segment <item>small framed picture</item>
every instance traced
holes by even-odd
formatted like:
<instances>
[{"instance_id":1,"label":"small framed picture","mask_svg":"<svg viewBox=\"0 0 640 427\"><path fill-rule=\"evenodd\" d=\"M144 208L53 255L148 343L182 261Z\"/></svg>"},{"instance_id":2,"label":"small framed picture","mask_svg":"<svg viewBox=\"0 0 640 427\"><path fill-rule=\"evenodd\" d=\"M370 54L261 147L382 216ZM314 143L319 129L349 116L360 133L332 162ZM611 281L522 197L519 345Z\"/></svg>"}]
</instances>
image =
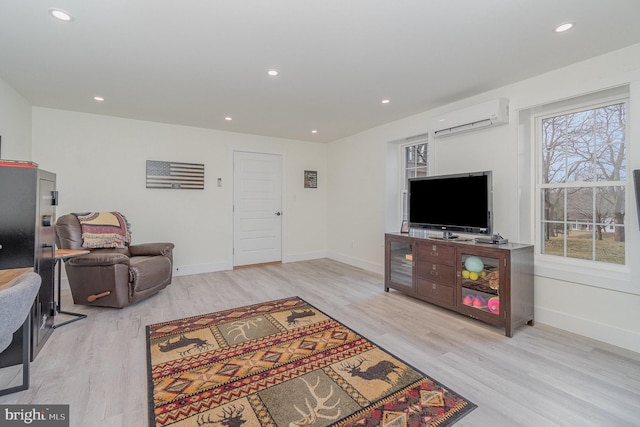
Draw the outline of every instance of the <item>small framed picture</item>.
<instances>
[{"instance_id":1,"label":"small framed picture","mask_svg":"<svg viewBox=\"0 0 640 427\"><path fill-rule=\"evenodd\" d=\"M409 227L408 222L407 220L403 220L401 226L401 233L408 233L409 231Z\"/></svg>"},{"instance_id":2,"label":"small framed picture","mask_svg":"<svg viewBox=\"0 0 640 427\"><path fill-rule=\"evenodd\" d=\"M304 173L304 188L317 188L317 179L318 179L317 175L317 171L313 171L305 170Z\"/></svg>"}]
</instances>

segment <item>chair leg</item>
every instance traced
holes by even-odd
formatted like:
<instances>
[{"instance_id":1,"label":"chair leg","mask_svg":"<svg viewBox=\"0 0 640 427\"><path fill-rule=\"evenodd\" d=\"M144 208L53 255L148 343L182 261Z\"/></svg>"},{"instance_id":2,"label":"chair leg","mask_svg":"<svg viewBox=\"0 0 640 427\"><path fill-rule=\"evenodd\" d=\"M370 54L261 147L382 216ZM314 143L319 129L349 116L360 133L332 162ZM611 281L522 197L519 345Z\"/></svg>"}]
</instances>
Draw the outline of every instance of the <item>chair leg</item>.
<instances>
[{"instance_id":1,"label":"chair leg","mask_svg":"<svg viewBox=\"0 0 640 427\"><path fill-rule=\"evenodd\" d=\"M22 327L22 336L23 344L22 348L23 374L23 380L21 385L16 386L0 390L0 396L2 396L16 392L26 390L29 388L29 368L30 360L29 356L30 344L30 316L28 315Z\"/></svg>"}]
</instances>

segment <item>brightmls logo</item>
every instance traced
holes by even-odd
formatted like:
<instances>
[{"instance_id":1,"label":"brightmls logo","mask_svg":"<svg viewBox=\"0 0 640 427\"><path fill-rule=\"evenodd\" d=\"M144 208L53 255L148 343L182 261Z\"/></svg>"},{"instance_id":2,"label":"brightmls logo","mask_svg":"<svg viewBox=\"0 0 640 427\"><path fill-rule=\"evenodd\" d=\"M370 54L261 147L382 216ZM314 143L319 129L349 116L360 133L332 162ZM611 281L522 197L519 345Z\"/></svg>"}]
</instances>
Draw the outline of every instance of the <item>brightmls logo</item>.
<instances>
[{"instance_id":1,"label":"brightmls logo","mask_svg":"<svg viewBox=\"0 0 640 427\"><path fill-rule=\"evenodd\" d=\"M22 409L18 411L11 411L7 408L5 408L5 420L8 421L22 421L26 424L30 424L34 421L46 421L47 419L45 411L37 412L35 408L29 411L25 411Z\"/></svg>"},{"instance_id":2,"label":"brightmls logo","mask_svg":"<svg viewBox=\"0 0 640 427\"><path fill-rule=\"evenodd\" d=\"M69 427L69 405L0 405L0 426L26 426L51 427Z\"/></svg>"}]
</instances>

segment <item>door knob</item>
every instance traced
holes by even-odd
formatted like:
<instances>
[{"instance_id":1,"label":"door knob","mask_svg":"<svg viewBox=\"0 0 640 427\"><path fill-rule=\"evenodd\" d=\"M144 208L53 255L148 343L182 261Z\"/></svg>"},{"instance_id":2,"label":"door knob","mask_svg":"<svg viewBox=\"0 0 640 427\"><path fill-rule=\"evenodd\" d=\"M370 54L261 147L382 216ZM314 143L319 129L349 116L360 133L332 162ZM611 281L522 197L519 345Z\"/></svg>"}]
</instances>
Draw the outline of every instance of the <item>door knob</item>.
<instances>
[{"instance_id":1,"label":"door knob","mask_svg":"<svg viewBox=\"0 0 640 427\"><path fill-rule=\"evenodd\" d=\"M276 212L275 215L277 216L281 216L281 212Z\"/></svg>"}]
</instances>

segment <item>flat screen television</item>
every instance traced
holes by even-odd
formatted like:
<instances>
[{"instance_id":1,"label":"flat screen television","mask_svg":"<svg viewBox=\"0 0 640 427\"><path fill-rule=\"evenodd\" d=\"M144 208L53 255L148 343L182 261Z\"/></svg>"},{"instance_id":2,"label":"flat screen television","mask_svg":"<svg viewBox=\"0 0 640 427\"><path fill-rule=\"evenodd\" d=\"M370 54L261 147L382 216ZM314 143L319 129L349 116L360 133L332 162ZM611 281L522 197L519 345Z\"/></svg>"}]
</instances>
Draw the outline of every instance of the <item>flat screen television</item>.
<instances>
[{"instance_id":1,"label":"flat screen television","mask_svg":"<svg viewBox=\"0 0 640 427\"><path fill-rule=\"evenodd\" d=\"M443 238L455 238L454 232L478 235L492 235L492 172L488 171L414 178L408 180L408 220L410 228L443 231Z\"/></svg>"}]
</instances>

